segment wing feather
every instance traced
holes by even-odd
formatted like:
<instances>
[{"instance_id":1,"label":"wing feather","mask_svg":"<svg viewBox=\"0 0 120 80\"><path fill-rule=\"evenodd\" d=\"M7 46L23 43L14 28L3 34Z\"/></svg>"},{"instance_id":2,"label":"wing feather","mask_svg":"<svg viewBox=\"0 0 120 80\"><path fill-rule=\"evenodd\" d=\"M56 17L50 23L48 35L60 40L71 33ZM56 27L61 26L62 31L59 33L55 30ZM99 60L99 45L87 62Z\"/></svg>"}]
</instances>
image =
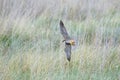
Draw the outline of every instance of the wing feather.
<instances>
[{"instance_id":1,"label":"wing feather","mask_svg":"<svg viewBox=\"0 0 120 80\"><path fill-rule=\"evenodd\" d=\"M71 45L66 45L65 43L65 50L64 50L66 54L67 60L70 61L71 59Z\"/></svg>"},{"instance_id":2,"label":"wing feather","mask_svg":"<svg viewBox=\"0 0 120 80\"><path fill-rule=\"evenodd\" d=\"M70 39L70 36L69 36L67 31L62 21L60 19L60 29L61 33L66 41L66 39Z\"/></svg>"}]
</instances>

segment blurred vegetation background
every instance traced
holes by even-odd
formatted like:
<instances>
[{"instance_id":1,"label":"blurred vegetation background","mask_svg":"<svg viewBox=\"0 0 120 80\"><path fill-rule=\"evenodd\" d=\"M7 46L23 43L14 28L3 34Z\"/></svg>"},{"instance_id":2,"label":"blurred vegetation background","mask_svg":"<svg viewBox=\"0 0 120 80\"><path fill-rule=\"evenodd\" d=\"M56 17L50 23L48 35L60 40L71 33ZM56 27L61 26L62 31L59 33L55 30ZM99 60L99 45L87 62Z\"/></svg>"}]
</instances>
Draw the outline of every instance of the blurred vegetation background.
<instances>
[{"instance_id":1,"label":"blurred vegetation background","mask_svg":"<svg viewBox=\"0 0 120 80\"><path fill-rule=\"evenodd\" d=\"M0 80L120 80L120 4L119 6L120 0L0 0ZM72 61L69 63L67 62L65 53L64 52L64 43L62 43L63 38L60 33L59 26L59 21L62 19L69 33L76 41L76 46L72 50Z\"/></svg>"}]
</instances>

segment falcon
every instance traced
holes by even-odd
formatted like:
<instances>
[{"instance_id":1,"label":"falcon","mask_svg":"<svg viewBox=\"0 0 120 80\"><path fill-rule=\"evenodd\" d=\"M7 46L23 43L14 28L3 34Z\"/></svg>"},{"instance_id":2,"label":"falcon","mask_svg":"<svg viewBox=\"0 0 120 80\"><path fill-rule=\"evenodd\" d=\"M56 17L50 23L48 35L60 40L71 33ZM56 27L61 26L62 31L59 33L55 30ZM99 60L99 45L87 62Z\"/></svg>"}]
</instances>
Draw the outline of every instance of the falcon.
<instances>
[{"instance_id":1,"label":"falcon","mask_svg":"<svg viewBox=\"0 0 120 80\"><path fill-rule=\"evenodd\" d=\"M75 45L75 41L70 37L65 27L63 22L62 21L61 19L60 22L60 31L64 39L63 42L65 42L65 49L64 50L66 54L67 59L70 63L71 57L71 46Z\"/></svg>"}]
</instances>

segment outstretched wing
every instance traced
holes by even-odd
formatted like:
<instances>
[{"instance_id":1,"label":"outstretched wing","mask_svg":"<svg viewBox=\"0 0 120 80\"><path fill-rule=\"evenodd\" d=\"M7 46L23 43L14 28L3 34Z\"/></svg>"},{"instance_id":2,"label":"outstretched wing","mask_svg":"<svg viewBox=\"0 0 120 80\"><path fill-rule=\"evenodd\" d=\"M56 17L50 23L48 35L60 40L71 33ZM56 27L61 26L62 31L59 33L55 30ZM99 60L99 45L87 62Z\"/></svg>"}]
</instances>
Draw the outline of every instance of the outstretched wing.
<instances>
[{"instance_id":1,"label":"outstretched wing","mask_svg":"<svg viewBox=\"0 0 120 80\"><path fill-rule=\"evenodd\" d=\"M67 39L71 39L70 38L66 29L62 21L60 19L60 29L61 33L66 41L66 39Z\"/></svg>"},{"instance_id":2,"label":"outstretched wing","mask_svg":"<svg viewBox=\"0 0 120 80\"><path fill-rule=\"evenodd\" d=\"M66 45L65 43L65 50L64 50L66 54L67 60L70 61L71 59L71 45Z\"/></svg>"}]
</instances>

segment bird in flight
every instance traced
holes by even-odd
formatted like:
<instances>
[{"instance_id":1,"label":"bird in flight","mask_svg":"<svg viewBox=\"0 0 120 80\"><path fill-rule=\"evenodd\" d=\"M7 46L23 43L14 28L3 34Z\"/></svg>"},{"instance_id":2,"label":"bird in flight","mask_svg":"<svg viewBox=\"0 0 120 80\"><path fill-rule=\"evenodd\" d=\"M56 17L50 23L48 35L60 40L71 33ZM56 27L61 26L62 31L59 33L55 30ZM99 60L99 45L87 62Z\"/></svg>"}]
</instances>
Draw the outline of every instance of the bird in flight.
<instances>
[{"instance_id":1,"label":"bird in flight","mask_svg":"<svg viewBox=\"0 0 120 80\"><path fill-rule=\"evenodd\" d=\"M65 27L63 22L62 21L61 19L60 22L60 31L62 35L64 38L63 42L65 42L65 49L64 50L66 54L67 59L70 63L71 57L71 46L74 45L75 45L75 41L72 39L71 38L68 33Z\"/></svg>"}]
</instances>

